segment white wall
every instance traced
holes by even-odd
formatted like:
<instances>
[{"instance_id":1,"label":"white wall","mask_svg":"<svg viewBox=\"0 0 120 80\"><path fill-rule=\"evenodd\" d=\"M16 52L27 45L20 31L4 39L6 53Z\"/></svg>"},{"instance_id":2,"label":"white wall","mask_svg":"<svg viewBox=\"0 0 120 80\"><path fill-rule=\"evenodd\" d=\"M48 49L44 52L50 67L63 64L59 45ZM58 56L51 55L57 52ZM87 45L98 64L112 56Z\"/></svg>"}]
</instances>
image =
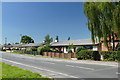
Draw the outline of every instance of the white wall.
<instances>
[{"instance_id":1,"label":"white wall","mask_svg":"<svg viewBox=\"0 0 120 80\"><path fill-rule=\"evenodd\" d=\"M92 48L93 51L98 51L98 46L93 46L93 50Z\"/></svg>"},{"instance_id":2,"label":"white wall","mask_svg":"<svg viewBox=\"0 0 120 80\"><path fill-rule=\"evenodd\" d=\"M67 49L68 48L64 47L64 53L68 53Z\"/></svg>"}]
</instances>

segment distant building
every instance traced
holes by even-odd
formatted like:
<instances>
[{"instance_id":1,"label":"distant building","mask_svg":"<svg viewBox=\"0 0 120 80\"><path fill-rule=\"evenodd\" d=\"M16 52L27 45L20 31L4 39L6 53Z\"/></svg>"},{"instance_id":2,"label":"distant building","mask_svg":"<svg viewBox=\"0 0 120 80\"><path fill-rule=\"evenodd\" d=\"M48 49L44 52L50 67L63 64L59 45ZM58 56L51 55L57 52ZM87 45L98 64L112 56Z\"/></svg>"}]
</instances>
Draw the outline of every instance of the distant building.
<instances>
[{"instance_id":1,"label":"distant building","mask_svg":"<svg viewBox=\"0 0 120 80\"><path fill-rule=\"evenodd\" d=\"M74 49L71 50L74 52L78 49L76 48L83 47L84 47L90 50L98 51L98 43L93 44L91 39L82 39L80 40L70 40L55 42L51 43L51 48L58 50L60 50L65 53L68 53L68 46L72 44L73 44L74 48Z\"/></svg>"},{"instance_id":2,"label":"distant building","mask_svg":"<svg viewBox=\"0 0 120 80\"><path fill-rule=\"evenodd\" d=\"M43 41L42 43L31 43L22 45L21 47L27 49L31 49L33 47L38 48L36 47L43 46L44 45Z\"/></svg>"}]
</instances>

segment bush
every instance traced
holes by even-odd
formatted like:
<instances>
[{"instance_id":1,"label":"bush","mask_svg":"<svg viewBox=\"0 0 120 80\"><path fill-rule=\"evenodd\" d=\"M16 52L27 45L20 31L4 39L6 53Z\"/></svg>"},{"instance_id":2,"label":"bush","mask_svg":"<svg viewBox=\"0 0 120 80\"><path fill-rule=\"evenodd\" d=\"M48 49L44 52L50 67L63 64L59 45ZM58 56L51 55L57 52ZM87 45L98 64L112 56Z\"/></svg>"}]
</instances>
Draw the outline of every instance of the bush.
<instances>
[{"instance_id":1,"label":"bush","mask_svg":"<svg viewBox=\"0 0 120 80\"><path fill-rule=\"evenodd\" d=\"M117 47L116 45L116 50L119 51L120 51L120 43L118 43Z\"/></svg>"},{"instance_id":2,"label":"bush","mask_svg":"<svg viewBox=\"0 0 120 80\"><path fill-rule=\"evenodd\" d=\"M69 50L68 53L73 53L72 50Z\"/></svg>"},{"instance_id":3,"label":"bush","mask_svg":"<svg viewBox=\"0 0 120 80\"><path fill-rule=\"evenodd\" d=\"M41 46L37 48L37 50L41 55L43 52L47 52L50 51L50 47L48 46Z\"/></svg>"},{"instance_id":4,"label":"bush","mask_svg":"<svg viewBox=\"0 0 120 80\"><path fill-rule=\"evenodd\" d=\"M37 48L34 47L30 49L33 51L37 51Z\"/></svg>"},{"instance_id":5,"label":"bush","mask_svg":"<svg viewBox=\"0 0 120 80\"><path fill-rule=\"evenodd\" d=\"M89 60L100 60L100 55L98 51L94 51L86 50L83 50L79 51L76 55L76 56L78 59Z\"/></svg>"},{"instance_id":6,"label":"bush","mask_svg":"<svg viewBox=\"0 0 120 80\"><path fill-rule=\"evenodd\" d=\"M107 61L120 61L119 58L120 60L120 51L101 51L101 55L102 55L104 60Z\"/></svg>"},{"instance_id":7,"label":"bush","mask_svg":"<svg viewBox=\"0 0 120 80\"><path fill-rule=\"evenodd\" d=\"M87 50L87 49L83 47L79 47L76 51L75 53L78 53L82 50Z\"/></svg>"},{"instance_id":8,"label":"bush","mask_svg":"<svg viewBox=\"0 0 120 80\"><path fill-rule=\"evenodd\" d=\"M12 48L12 50L20 50L17 48Z\"/></svg>"},{"instance_id":9,"label":"bush","mask_svg":"<svg viewBox=\"0 0 120 80\"><path fill-rule=\"evenodd\" d=\"M32 51L30 49L26 49L26 51Z\"/></svg>"}]
</instances>

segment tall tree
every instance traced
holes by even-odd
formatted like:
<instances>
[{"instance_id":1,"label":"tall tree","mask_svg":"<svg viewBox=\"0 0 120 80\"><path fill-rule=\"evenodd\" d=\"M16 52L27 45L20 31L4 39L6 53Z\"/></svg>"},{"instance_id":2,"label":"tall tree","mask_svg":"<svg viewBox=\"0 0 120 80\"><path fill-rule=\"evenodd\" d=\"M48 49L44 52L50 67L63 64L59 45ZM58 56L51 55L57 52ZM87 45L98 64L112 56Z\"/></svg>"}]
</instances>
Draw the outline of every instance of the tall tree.
<instances>
[{"instance_id":1,"label":"tall tree","mask_svg":"<svg viewBox=\"0 0 120 80\"><path fill-rule=\"evenodd\" d=\"M46 35L45 37L45 41L44 39L46 45L49 46L50 46L50 44L51 40L50 35Z\"/></svg>"},{"instance_id":2,"label":"tall tree","mask_svg":"<svg viewBox=\"0 0 120 80\"><path fill-rule=\"evenodd\" d=\"M53 38L51 36L50 41L51 42L53 42Z\"/></svg>"},{"instance_id":3,"label":"tall tree","mask_svg":"<svg viewBox=\"0 0 120 80\"><path fill-rule=\"evenodd\" d=\"M8 43L8 45L11 45L11 43Z\"/></svg>"},{"instance_id":4,"label":"tall tree","mask_svg":"<svg viewBox=\"0 0 120 80\"><path fill-rule=\"evenodd\" d=\"M68 40L70 40L70 37L68 37Z\"/></svg>"},{"instance_id":5,"label":"tall tree","mask_svg":"<svg viewBox=\"0 0 120 80\"><path fill-rule=\"evenodd\" d=\"M34 40L30 37L26 35L25 35L21 37L21 41L19 42L24 43L34 43Z\"/></svg>"},{"instance_id":6,"label":"tall tree","mask_svg":"<svg viewBox=\"0 0 120 80\"><path fill-rule=\"evenodd\" d=\"M117 29L120 29L120 26L118 26L120 20L119 16L120 17L119 13L120 13L118 9L120 9L119 6L120 8L120 1L119 3L107 2L100 2L102 3L98 2L100 3L94 2L85 2L84 5L84 12L86 16L88 19L88 24L87 22L88 28L91 32L91 37L93 42L95 43L95 41L99 41L99 43L102 38L104 43L104 44L109 50L110 48L111 42L113 42L113 51L114 49L114 40L116 36L115 37L115 32L118 37L119 37L120 30ZM115 19L117 20L114 20Z\"/></svg>"}]
</instances>

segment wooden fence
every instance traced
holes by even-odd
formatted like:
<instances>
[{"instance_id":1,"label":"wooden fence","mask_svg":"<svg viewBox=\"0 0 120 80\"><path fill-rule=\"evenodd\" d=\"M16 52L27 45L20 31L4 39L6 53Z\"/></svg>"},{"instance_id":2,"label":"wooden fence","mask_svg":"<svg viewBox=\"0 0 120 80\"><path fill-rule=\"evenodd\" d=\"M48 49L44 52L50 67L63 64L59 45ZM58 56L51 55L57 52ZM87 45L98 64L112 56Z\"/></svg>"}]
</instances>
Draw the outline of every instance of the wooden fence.
<instances>
[{"instance_id":1,"label":"wooden fence","mask_svg":"<svg viewBox=\"0 0 120 80\"><path fill-rule=\"evenodd\" d=\"M76 54L74 53L60 53L48 52L43 52L43 56L55 57L60 58L76 58Z\"/></svg>"}]
</instances>

